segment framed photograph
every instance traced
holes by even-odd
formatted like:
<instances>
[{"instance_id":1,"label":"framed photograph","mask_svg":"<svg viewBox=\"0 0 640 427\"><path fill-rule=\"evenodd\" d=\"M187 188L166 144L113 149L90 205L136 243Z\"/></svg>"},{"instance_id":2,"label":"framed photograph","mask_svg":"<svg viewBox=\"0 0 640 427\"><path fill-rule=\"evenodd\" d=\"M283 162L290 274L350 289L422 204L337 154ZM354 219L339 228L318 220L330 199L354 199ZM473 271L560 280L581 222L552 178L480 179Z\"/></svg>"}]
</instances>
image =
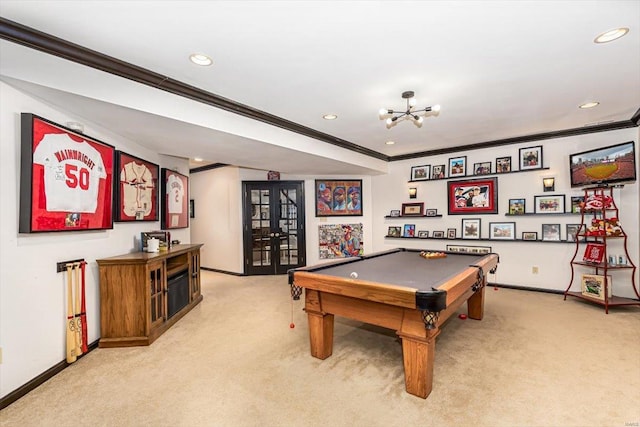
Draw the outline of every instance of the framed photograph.
<instances>
[{"instance_id":1,"label":"framed photograph","mask_svg":"<svg viewBox=\"0 0 640 427\"><path fill-rule=\"evenodd\" d=\"M401 227L399 226L389 226L388 228L388 232L387 236L390 237L401 237Z\"/></svg>"},{"instance_id":2,"label":"framed photograph","mask_svg":"<svg viewBox=\"0 0 640 427\"><path fill-rule=\"evenodd\" d=\"M476 175L484 175L491 174L491 169L492 163L490 162L483 162L481 163L474 163L473 174Z\"/></svg>"},{"instance_id":3,"label":"framed photograph","mask_svg":"<svg viewBox=\"0 0 640 427\"><path fill-rule=\"evenodd\" d=\"M432 179L444 179L445 177L445 165L434 165L432 168Z\"/></svg>"},{"instance_id":4,"label":"framed photograph","mask_svg":"<svg viewBox=\"0 0 640 427\"><path fill-rule=\"evenodd\" d=\"M534 212L538 214L565 213L565 195L542 195L540 196L534 196Z\"/></svg>"},{"instance_id":5,"label":"framed photograph","mask_svg":"<svg viewBox=\"0 0 640 427\"><path fill-rule=\"evenodd\" d=\"M420 238L428 238L429 236L429 231L428 231L420 230L422 231L418 231L417 237Z\"/></svg>"},{"instance_id":6,"label":"framed photograph","mask_svg":"<svg viewBox=\"0 0 640 427\"><path fill-rule=\"evenodd\" d=\"M509 199L509 203L508 214L511 215L521 215L525 213L526 201L524 198L519 198L517 199Z\"/></svg>"},{"instance_id":7,"label":"framed photograph","mask_svg":"<svg viewBox=\"0 0 640 427\"><path fill-rule=\"evenodd\" d=\"M501 240L515 240L516 230L516 226L515 222L489 222L489 229L490 239Z\"/></svg>"},{"instance_id":8,"label":"framed photograph","mask_svg":"<svg viewBox=\"0 0 640 427\"><path fill-rule=\"evenodd\" d=\"M176 171L162 167L161 174L162 184L161 189L162 195L162 204L161 209L162 213L161 224L162 229L172 229L187 228L189 225L189 208L188 204L189 198L189 181L188 177Z\"/></svg>"},{"instance_id":9,"label":"framed photograph","mask_svg":"<svg viewBox=\"0 0 640 427\"><path fill-rule=\"evenodd\" d=\"M115 199L114 220L118 222L137 221L155 221L159 220L158 203L159 166L153 163L120 151L116 151L115 169L120 179L114 179L115 185L114 189Z\"/></svg>"},{"instance_id":10,"label":"framed photograph","mask_svg":"<svg viewBox=\"0 0 640 427\"><path fill-rule=\"evenodd\" d=\"M459 156L461 157L449 158L449 178L457 177L461 177L466 176L466 163L467 159L466 156Z\"/></svg>"},{"instance_id":11,"label":"framed photograph","mask_svg":"<svg viewBox=\"0 0 640 427\"><path fill-rule=\"evenodd\" d=\"M417 202L415 203L403 203L401 213L402 216L424 216L424 202Z\"/></svg>"},{"instance_id":12,"label":"framed photograph","mask_svg":"<svg viewBox=\"0 0 640 427\"><path fill-rule=\"evenodd\" d=\"M494 214L498 213L498 190L497 177L479 179L451 181L447 181L448 203L448 211L449 215L453 215L460 214L464 215L473 214Z\"/></svg>"},{"instance_id":13,"label":"framed photograph","mask_svg":"<svg viewBox=\"0 0 640 427\"><path fill-rule=\"evenodd\" d=\"M456 239L457 235L456 237L457 230L454 228L448 228L447 231L447 238L450 239Z\"/></svg>"},{"instance_id":14,"label":"framed photograph","mask_svg":"<svg viewBox=\"0 0 640 427\"><path fill-rule=\"evenodd\" d=\"M535 241L538 239L537 236L538 233L536 232L523 232L522 235L522 240L529 241Z\"/></svg>"},{"instance_id":15,"label":"framed photograph","mask_svg":"<svg viewBox=\"0 0 640 427\"><path fill-rule=\"evenodd\" d=\"M542 146L536 146L532 147L523 148L519 149L519 169L522 170L539 169L543 167Z\"/></svg>"},{"instance_id":16,"label":"framed photograph","mask_svg":"<svg viewBox=\"0 0 640 427\"><path fill-rule=\"evenodd\" d=\"M496 158L496 167L495 169L496 173L507 173L512 171L511 164L511 156L506 156L508 157L500 157Z\"/></svg>"},{"instance_id":17,"label":"framed photograph","mask_svg":"<svg viewBox=\"0 0 640 427\"><path fill-rule=\"evenodd\" d=\"M542 241L560 241L560 224L542 224Z\"/></svg>"},{"instance_id":18,"label":"framed photograph","mask_svg":"<svg viewBox=\"0 0 640 427\"><path fill-rule=\"evenodd\" d=\"M582 206L583 201L584 203L584 197L582 196L571 196L571 213L580 214L581 212Z\"/></svg>"},{"instance_id":19,"label":"framed photograph","mask_svg":"<svg viewBox=\"0 0 640 427\"><path fill-rule=\"evenodd\" d=\"M415 224L405 224L404 226L403 237L415 237Z\"/></svg>"},{"instance_id":20,"label":"framed photograph","mask_svg":"<svg viewBox=\"0 0 640 427\"><path fill-rule=\"evenodd\" d=\"M610 299L612 295L612 277L609 275L606 276L606 287L605 284L605 275L582 274L582 295L583 295L601 300L605 300L605 287L607 290L606 294Z\"/></svg>"},{"instance_id":21,"label":"framed photograph","mask_svg":"<svg viewBox=\"0 0 640 427\"><path fill-rule=\"evenodd\" d=\"M401 210L391 210L390 212L390 216L393 217L400 217L401 212L399 211Z\"/></svg>"},{"instance_id":22,"label":"framed photograph","mask_svg":"<svg viewBox=\"0 0 640 427\"><path fill-rule=\"evenodd\" d=\"M189 217L191 218L195 218L195 201L194 199L190 199L189 204Z\"/></svg>"},{"instance_id":23,"label":"framed photograph","mask_svg":"<svg viewBox=\"0 0 640 427\"><path fill-rule=\"evenodd\" d=\"M362 180L315 180L316 210L316 217L343 216L362 216Z\"/></svg>"},{"instance_id":24,"label":"framed photograph","mask_svg":"<svg viewBox=\"0 0 640 427\"><path fill-rule=\"evenodd\" d=\"M434 231L433 234L433 238L440 239L444 238L444 231Z\"/></svg>"},{"instance_id":25,"label":"framed photograph","mask_svg":"<svg viewBox=\"0 0 640 427\"><path fill-rule=\"evenodd\" d=\"M113 228L113 179L115 156L114 147L38 116L28 113L21 113L21 151L19 233L101 230Z\"/></svg>"},{"instance_id":26,"label":"framed photograph","mask_svg":"<svg viewBox=\"0 0 640 427\"><path fill-rule=\"evenodd\" d=\"M437 209L426 209L426 211L425 216L429 217L433 217L437 216Z\"/></svg>"},{"instance_id":27,"label":"framed photograph","mask_svg":"<svg viewBox=\"0 0 640 427\"><path fill-rule=\"evenodd\" d=\"M480 239L481 231L480 227L481 225L481 220L478 218L466 218L462 220L462 239Z\"/></svg>"},{"instance_id":28,"label":"framed photograph","mask_svg":"<svg viewBox=\"0 0 640 427\"><path fill-rule=\"evenodd\" d=\"M491 247L485 246L478 246L456 245L447 245L446 248L447 252L467 253L478 254L486 254L491 253L492 250Z\"/></svg>"},{"instance_id":29,"label":"framed photograph","mask_svg":"<svg viewBox=\"0 0 640 427\"><path fill-rule=\"evenodd\" d=\"M429 180L431 172L431 166L429 165L423 165L421 166L415 166L411 167L411 181L416 181Z\"/></svg>"},{"instance_id":30,"label":"framed photograph","mask_svg":"<svg viewBox=\"0 0 640 427\"><path fill-rule=\"evenodd\" d=\"M572 242L573 242L577 241L578 237L578 232L579 232L581 228L581 224L566 224L566 240Z\"/></svg>"}]
</instances>

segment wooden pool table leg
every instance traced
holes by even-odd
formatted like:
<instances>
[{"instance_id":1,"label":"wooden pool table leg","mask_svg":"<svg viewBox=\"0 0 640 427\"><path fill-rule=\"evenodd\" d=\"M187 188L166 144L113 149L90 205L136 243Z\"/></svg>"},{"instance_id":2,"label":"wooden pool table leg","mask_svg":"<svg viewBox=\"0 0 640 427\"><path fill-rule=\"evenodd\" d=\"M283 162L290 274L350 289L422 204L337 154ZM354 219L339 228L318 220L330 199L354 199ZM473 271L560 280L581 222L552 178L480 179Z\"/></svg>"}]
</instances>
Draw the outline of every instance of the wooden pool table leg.
<instances>
[{"instance_id":1,"label":"wooden pool table leg","mask_svg":"<svg viewBox=\"0 0 640 427\"><path fill-rule=\"evenodd\" d=\"M482 320L484 311L484 295L486 286L483 286L473 294L467 301L468 317L477 320Z\"/></svg>"},{"instance_id":2,"label":"wooden pool table leg","mask_svg":"<svg viewBox=\"0 0 640 427\"><path fill-rule=\"evenodd\" d=\"M307 289L305 294L305 308L308 318L310 342L311 356L321 359L325 359L332 355L334 322L334 314L323 313L321 307L320 292Z\"/></svg>"},{"instance_id":3,"label":"wooden pool table leg","mask_svg":"<svg viewBox=\"0 0 640 427\"><path fill-rule=\"evenodd\" d=\"M433 375L435 355L435 343L437 332L426 338L419 338L398 334L402 337L403 360L405 376L405 386L407 392L421 398L425 398L431 393L433 385Z\"/></svg>"}]
</instances>

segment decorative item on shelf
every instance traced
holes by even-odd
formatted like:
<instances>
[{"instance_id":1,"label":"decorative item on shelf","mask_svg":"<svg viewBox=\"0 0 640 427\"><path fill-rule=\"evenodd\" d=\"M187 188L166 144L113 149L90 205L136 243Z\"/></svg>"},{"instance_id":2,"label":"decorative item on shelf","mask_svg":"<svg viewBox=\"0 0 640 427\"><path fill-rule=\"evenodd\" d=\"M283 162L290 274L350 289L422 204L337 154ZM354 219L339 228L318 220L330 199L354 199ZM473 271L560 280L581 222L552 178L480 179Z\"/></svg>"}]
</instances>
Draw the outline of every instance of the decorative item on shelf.
<instances>
[{"instance_id":1,"label":"decorative item on shelf","mask_svg":"<svg viewBox=\"0 0 640 427\"><path fill-rule=\"evenodd\" d=\"M462 177L466 176L466 163L467 159L466 156L459 156L461 157L449 158L449 178L458 177Z\"/></svg>"},{"instance_id":2,"label":"decorative item on shelf","mask_svg":"<svg viewBox=\"0 0 640 427\"><path fill-rule=\"evenodd\" d=\"M555 191L555 178L553 177L545 177L547 178L543 178L543 191L546 192L550 192Z\"/></svg>"},{"instance_id":3,"label":"decorative item on shelf","mask_svg":"<svg viewBox=\"0 0 640 427\"><path fill-rule=\"evenodd\" d=\"M593 218L590 226L588 226L585 232L585 236L619 236L623 235L622 229L620 224L618 218L613 217L611 218Z\"/></svg>"},{"instance_id":4,"label":"decorative item on shelf","mask_svg":"<svg viewBox=\"0 0 640 427\"><path fill-rule=\"evenodd\" d=\"M457 230L454 228L448 228L447 231L447 238L450 239L456 239Z\"/></svg>"},{"instance_id":5,"label":"decorative item on shelf","mask_svg":"<svg viewBox=\"0 0 640 427\"><path fill-rule=\"evenodd\" d=\"M417 181L428 180L430 176L431 165L423 165L421 166L415 166L411 168L411 181Z\"/></svg>"},{"instance_id":6,"label":"decorative item on shelf","mask_svg":"<svg viewBox=\"0 0 640 427\"><path fill-rule=\"evenodd\" d=\"M481 231L480 227L481 225L481 220L478 218L466 218L462 220L462 239L480 239Z\"/></svg>"},{"instance_id":7,"label":"decorative item on shelf","mask_svg":"<svg viewBox=\"0 0 640 427\"><path fill-rule=\"evenodd\" d=\"M580 230L582 226L581 224L566 224L566 240L570 242L574 242L578 239L578 235Z\"/></svg>"},{"instance_id":8,"label":"decorative item on shelf","mask_svg":"<svg viewBox=\"0 0 640 427\"><path fill-rule=\"evenodd\" d=\"M561 241L560 234L560 224L542 224L542 241Z\"/></svg>"},{"instance_id":9,"label":"decorative item on shelf","mask_svg":"<svg viewBox=\"0 0 640 427\"><path fill-rule=\"evenodd\" d=\"M473 173L475 175L484 175L491 174L491 162L484 162L480 163L476 163L474 164Z\"/></svg>"},{"instance_id":10,"label":"decorative item on shelf","mask_svg":"<svg viewBox=\"0 0 640 427\"><path fill-rule=\"evenodd\" d=\"M415 224L405 224L404 227L403 237L415 237Z\"/></svg>"},{"instance_id":11,"label":"decorative item on shelf","mask_svg":"<svg viewBox=\"0 0 640 427\"><path fill-rule=\"evenodd\" d=\"M489 225L490 239L503 240L515 240L515 222L490 222Z\"/></svg>"},{"instance_id":12,"label":"decorative item on shelf","mask_svg":"<svg viewBox=\"0 0 640 427\"><path fill-rule=\"evenodd\" d=\"M606 276L607 285L605 285L605 275L582 274L582 295L595 298L601 300L605 299L605 286L607 289L607 293L606 294L608 298L612 298L612 277L609 275Z\"/></svg>"},{"instance_id":13,"label":"decorative item on shelf","mask_svg":"<svg viewBox=\"0 0 640 427\"><path fill-rule=\"evenodd\" d=\"M398 111L386 108L379 109L379 117L381 120L385 119L386 127L389 129L397 124L401 120L411 120L414 125L421 127L426 116L433 115L438 115L440 110L440 105L434 105L420 109L416 109L417 100L413 91L406 91L402 93L402 98L406 100L406 111Z\"/></svg>"},{"instance_id":14,"label":"decorative item on shelf","mask_svg":"<svg viewBox=\"0 0 640 427\"><path fill-rule=\"evenodd\" d=\"M391 210L390 212L390 216L393 217L400 217L400 210Z\"/></svg>"},{"instance_id":15,"label":"decorative item on shelf","mask_svg":"<svg viewBox=\"0 0 640 427\"><path fill-rule=\"evenodd\" d=\"M401 237L401 227L397 226L389 226L388 229L388 237Z\"/></svg>"},{"instance_id":16,"label":"decorative item on shelf","mask_svg":"<svg viewBox=\"0 0 640 427\"><path fill-rule=\"evenodd\" d=\"M509 215L521 215L525 214L526 206L526 200L523 198L520 198L516 199L509 199L509 207L508 211Z\"/></svg>"},{"instance_id":17,"label":"decorative item on shelf","mask_svg":"<svg viewBox=\"0 0 640 427\"><path fill-rule=\"evenodd\" d=\"M426 209L425 214L425 216L429 217L433 217L437 216L437 209Z\"/></svg>"},{"instance_id":18,"label":"decorative item on shelf","mask_svg":"<svg viewBox=\"0 0 640 427\"><path fill-rule=\"evenodd\" d=\"M413 199L417 198L417 189L416 187L413 187L409 188L409 198L411 199Z\"/></svg>"},{"instance_id":19,"label":"decorative item on shelf","mask_svg":"<svg viewBox=\"0 0 640 427\"><path fill-rule=\"evenodd\" d=\"M519 149L519 155L520 163L519 168L520 170L539 169L543 168L542 146L536 146L532 147L523 148Z\"/></svg>"},{"instance_id":20,"label":"decorative item on shelf","mask_svg":"<svg viewBox=\"0 0 640 427\"><path fill-rule=\"evenodd\" d=\"M542 195L535 195L534 198L534 212L537 214L565 213L565 195L550 195L546 196Z\"/></svg>"},{"instance_id":21,"label":"decorative item on shelf","mask_svg":"<svg viewBox=\"0 0 640 427\"><path fill-rule=\"evenodd\" d=\"M610 196L599 194L594 193L586 197L582 206L585 211L599 210L611 208L612 204L612 199Z\"/></svg>"},{"instance_id":22,"label":"decorative item on shelf","mask_svg":"<svg viewBox=\"0 0 640 427\"><path fill-rule=\"evenodd\" d=\"M537 232L523 232L522 235L522 240L527 241L536 241L537 239Z\"/></svg>"},{"instance_id":23,"label":"decorative item on shelf","mask_svg":"<svg viewBox=\"0 0 640 427\"><path fill-rule=\"evenodd\" d=\"M418 202L414 203L402 203L402 211L401 216L423 216L424 212L424 202Z\"/></svg>"},{"instance_id":24,"label":"decorative item on shelf","mask_svg":"<svg viewBox=\"0 0 640 427\"><path fill-rule=\"evenodd\" d=\"M433 238L440 239L444 238L444 231L433 231Z\"/></svg>"},{"instance_id":25,"label":"decorative item on shelf","mask_svg":"<svg viewBox=\"0 0 640 427\"><path fill-rule=\"evenodd\" d=\"M578 214L582 212L582 208L584 205L584 200L583 196L571 196L571 213L575 213Z\"/></svg>"},{"instance_id":26,"label":"decorative item on shelf","mask_svg":"<svg viewBox=\"0 0 640 427\"><path fill-rule=\"evenodd\" d=\"M421 230L417 232L417 237L420 238L428 238L429 236L429 231Z\"/></svg>"},{"instance_id":27,"label":"decorative item on shelf","mask_svg":"<svg viewBox=\"0 0 640 427\"><path fill-rule=\"evenodd\" d=\"M445 177L445 165L434 165L432 168L432 177L431 177L433 180L438 179L444 179Z\"/></svg>"},{"instance_id":28,"label":"decorative item on shelf","mask_svg":"<svg viewBox=\"0 0 640 427\"><path fill-rule=\"evenodd\" d=\"M583 255L583 262L591 263L600 264L604 258L605 249L605 245L602 243L591 242L586 245L585 251Z\"/></svg>"},{"instance_id":29,"label":"decorative item on shelf","mask_svg":"<svg viewBox=\"0 0 640 427\"><path fill-rule=\"evenodd\" d=\"M504 173L511 172L511 156L507 156L509 157L502 157L496 158L496 173Z\"/></svg>"}]
</instances>

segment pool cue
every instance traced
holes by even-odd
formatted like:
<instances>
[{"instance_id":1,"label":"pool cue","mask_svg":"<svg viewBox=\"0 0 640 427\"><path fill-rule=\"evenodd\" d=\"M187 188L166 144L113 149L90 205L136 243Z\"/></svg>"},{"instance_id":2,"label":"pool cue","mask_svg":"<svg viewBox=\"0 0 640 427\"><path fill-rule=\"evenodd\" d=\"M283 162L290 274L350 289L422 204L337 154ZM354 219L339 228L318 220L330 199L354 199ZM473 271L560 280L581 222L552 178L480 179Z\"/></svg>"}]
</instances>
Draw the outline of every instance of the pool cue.
<instances>
[{"instance_id":1,"label":"pool cue","mask_svg":"<svg viewBox=\"0 0 640 427\"><path fill-rule=\"evenodd\" d=\"M75 350L75 334L74 327L75 325L73 313L72 286L72 264L66 264L67 274L67 312L66 345L66 357L67 363L72 363L76 361L77 357Z\"/></svg>"},{"instance_id":2,"label":"pool cue","mask_svg":"<svg viewBox=\"0 0 640 427\"><path fill-rule=\"evenodd\" d=\"M73 269L75 274L74 283L74 310L75 332L76 354L78 356L82 355L82 349L81 349L83 338L81 334L82 329L80 316L81 310L80 306L81 302L80 293L80 263L74 263L74 267Z\"/></svg>"},{"instance_id":3,"label":"pool cue","mask_svg":"<svg viewBox=\"0 0 640 427\"><path fill-rule=\"evenodd\" d=\"M88 353L88 344L87 324L86 317L85 294L85 272L86 262L82 260L81 265L82 280L81 291L81 310L80 314L82 341L82 345L81 349L83 353Z\"/></svg>"}]
</instances>

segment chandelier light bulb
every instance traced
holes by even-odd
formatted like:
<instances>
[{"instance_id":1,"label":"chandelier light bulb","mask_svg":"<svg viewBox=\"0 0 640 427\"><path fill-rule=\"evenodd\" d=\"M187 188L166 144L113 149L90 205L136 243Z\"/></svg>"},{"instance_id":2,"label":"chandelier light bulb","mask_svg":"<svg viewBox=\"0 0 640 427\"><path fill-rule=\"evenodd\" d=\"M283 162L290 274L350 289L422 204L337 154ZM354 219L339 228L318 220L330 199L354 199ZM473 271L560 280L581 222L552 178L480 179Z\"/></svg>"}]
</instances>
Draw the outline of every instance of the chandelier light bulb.
<instances>
[{"instance_id":1,"label":"chandelier light bulb","mask_svg":"<svg viewBox=\"0 0 640 427\"><path fill-rule=\"evenodd\" d=\"M388 126L390 126L394 123L393 122L392 118L387 118L386 121L386 125Z\"/></svg>"},{"instance_id":2,"label":"chandelier light bulb","mask_svg":"<svg viewBox=\"0 0 640 427\"><path fill-rule=\"evenodd\" d=\"M422 124L424 120L422 116L419 116L415 119L418 124Z\"/></svg>"},{"instance_id":3,"label":"chandelier light bulb","mask_svg":"<svg viewBox=\"0 0 640 427\"><path fill-rule=\"evenodd\" d=\"M432 105L431 110L435 112L439 112L441 108L442 107L438 104L437 104L433 106Z\"/></svg>"},{"instance_id":4,"label":"chandelier light bulb","mask_svg":"<svg viewBox=\"0 0 640 427\"><path fill-rule=\"evenodd\" d=\"M415 107L413 106L417 105L417 101L416 98L413 97L408 100L408 103L410 107Z\"/></svg>"},{"instance_id":5,"label":"chandelier light bulb","mask_svg":"<svg viewBox=\"0 0 640 427\"><path fill-rule=\"evenodd\" d=\"M379 111L379 115L382 116L389 114L389 110L385 108L381 108Z\"/></svg>"}]
</instances>

